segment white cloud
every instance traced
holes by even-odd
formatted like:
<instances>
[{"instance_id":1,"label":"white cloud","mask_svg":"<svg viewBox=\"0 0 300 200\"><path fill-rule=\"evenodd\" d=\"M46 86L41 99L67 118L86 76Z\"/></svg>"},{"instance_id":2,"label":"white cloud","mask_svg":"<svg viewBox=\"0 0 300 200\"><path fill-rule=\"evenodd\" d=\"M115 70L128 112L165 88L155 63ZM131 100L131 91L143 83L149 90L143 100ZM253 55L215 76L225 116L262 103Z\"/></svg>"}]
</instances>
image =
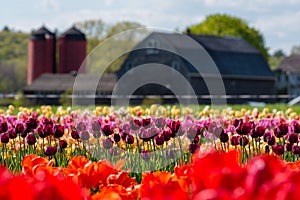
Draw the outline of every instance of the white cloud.
<instances>
[{"instance_id":1,"label":"white cloud","mask_svg":"<svg viewBox=\"0 0 300 200\"><path fill-rule=\"evenodd\" d=\"M136 21L146 26L165 28L173 30L176 28L183 30L188 26L198 23L204 20L205 16L217 13L225 13L239 17L247 21L264 34L267 45L273 49L281 48L288 52L293 44L300 43L298 35L300 34L300 27L298 26L300 17L300 0L274 0L270 1L260 0L188 0L184 1L180 0L166 0L160 1L146 0L142 1L138 0L131 0L127 1L121 0L105 0L101 1L87 0L85 2L68 0L41 0L37 2L32 0L25 3L20 0L17 1L19 6L11 5L11 9L17 14L13 15L0 8L0 13L6 13L0 20L0 24L10 24L17 29L30 30L44 24L51 29L58 28L60 32L65 30L75 22L90 19L101 19L106 23L112 24L122 20Z\"/></svg>"},{"instance_id":2,"label":"white cloud","mask_svg":"<svg viewBox=\"0 0 300 200\"><path fill-rule=\"evenodd\" d=\"M255 22L254 23L256 27L264 33L267 44L269 46L274 50L277 49L282 49L287 53L289 53L292 46L300 43L299 32L300 34L300 27L298 26L300 17L300 12L295 12L297 13L289 12L291 13L287 13L279 15L274 14L274 15L267 17L261 18Z\"/></svg>"}]
</instances>

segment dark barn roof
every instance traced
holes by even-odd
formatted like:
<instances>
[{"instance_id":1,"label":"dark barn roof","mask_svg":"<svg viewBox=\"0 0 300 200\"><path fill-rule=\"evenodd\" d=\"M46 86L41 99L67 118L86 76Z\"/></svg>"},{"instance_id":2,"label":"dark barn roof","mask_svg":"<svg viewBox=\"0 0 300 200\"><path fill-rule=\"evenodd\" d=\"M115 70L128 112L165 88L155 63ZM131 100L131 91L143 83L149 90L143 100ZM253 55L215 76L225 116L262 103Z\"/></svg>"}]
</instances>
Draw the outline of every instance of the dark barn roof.
<instances>
[{"instance_id":1,"label":"dark barn roof","mask_svg":"<svg viewBox=\"0 0 300 200\"><path fill-rule=\"evenodd\" d=\"M274 77L274 75L270 69L268 64L258 50L253 47L240 37L226 37L203 35L190 35L189 36L202 46L209 54L217 66L219 70L222 75L232 75L253 76ZM147 37L155 37L159 38L170 45L180 54L183 52L187 53L200 63L202 62L198 54L193 55L193 50L185 40L186 35L179 34L175 33L164 33L154 32ZM194 68L188 68L189 71L193 73L196 72Z\"/></svg>"},{"instance_id":2,"label":"dark barn roof","mask_svg":"<svg viewBox=\"0 0 300 200\"><path fill-rule=\"evenodd\" d=\"M219 37L215 36L195 35L191 35L191 37L202 45L208 52L220 70L221 74L227 75L231 75L256 76L274 76L267 63L259 51L252 46L240 37Z\"/></svg>"},{"instance_id":3,"label":"dark barn roof","mask_svg":"<svg viewBox=\"0 0 300 200\"><path fill-rule=\"evenodd\" d=\"M33 93L42 91L45 92L50 92L59 93L67 91L72 91L73 89L75 79L77 75L67 74L44 74L37 78L31 85L24 87L24 93ZM94 83L100 83L97 88L97 92L112 92L117 80L116 75L112 74L106 74L101 77L100 81L98 81L99 77L98 75L90 74L78 74L81 81L77 88L78 91L87 92L94 92L90 90L94 87Z\"/></svg>"},{"instance_id":4,"label":"dark barn roof","mask_svg":"<svg viewBox=\"0 0 300 200\"><path fill-rule=\"evenodd\" d=\"M278 70L288 73L295 73L300 74L300 55L292 55L283 59L278 66L277 69Z\"/></svg>"}]
</instances>

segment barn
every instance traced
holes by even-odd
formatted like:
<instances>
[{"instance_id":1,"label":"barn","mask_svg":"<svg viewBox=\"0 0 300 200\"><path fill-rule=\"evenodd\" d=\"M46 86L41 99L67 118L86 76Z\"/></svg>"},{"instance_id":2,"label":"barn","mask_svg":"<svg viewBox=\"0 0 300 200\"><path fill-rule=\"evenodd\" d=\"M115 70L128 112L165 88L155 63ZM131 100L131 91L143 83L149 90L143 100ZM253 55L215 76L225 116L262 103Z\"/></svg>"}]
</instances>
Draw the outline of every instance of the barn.
<instances>
[{"instance_id":1,"label":"barn","mask_svg":"<svg viewBox=\"0 0 300 200\"><path fill-rule=\"evenodd\" d=\"M135 67L151 63L158 63L170 67L170 73L175 70L184 76L192 87L200 103L209 103L212 95L208 84L215 81L217 76L221 76L226 95L221 94L227 101L227 103L244 103L248 101L256 101L273 102L274 98L270 98L275 94L275 77L266 61L257 49L252 46L240 37L223 37L204 35L186 35L174 33L169 33L153 32L136 46L129 54L121 68L117 73L118 79ZM153 95L160 95L165 94L172 95L172 85L167 84L163 86L155 84L148 84L138 88L134 94ZM187 94L187 91L183 91L181 95ZM171 102L176 99L170 99L166 102ZM211 70L216 66L218 70ZM135 77L132 71L130 76ZM198 70L194 66L198 64ZM196 47L195 43L201 47Z\"/></svg>"}]
</instances>

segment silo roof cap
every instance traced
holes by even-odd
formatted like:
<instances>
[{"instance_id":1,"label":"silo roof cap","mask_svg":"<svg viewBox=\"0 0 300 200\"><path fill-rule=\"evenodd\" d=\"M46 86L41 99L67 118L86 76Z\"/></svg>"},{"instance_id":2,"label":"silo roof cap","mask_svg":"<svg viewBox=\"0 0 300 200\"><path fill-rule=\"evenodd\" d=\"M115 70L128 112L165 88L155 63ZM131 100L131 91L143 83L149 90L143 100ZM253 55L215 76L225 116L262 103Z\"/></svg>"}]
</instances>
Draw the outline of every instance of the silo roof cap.
<instances>
[{"instance_id":1,"label":"silo roof cap","mask_svg":"<svg viewBox=\"0 0 300 200\"><path fill-rule=\"evenodd\" d=\"M47 36L54 37L55 37L55 33L54 33L50 31L44 26L43 26L37 30L33 30L31 36L31 38L29 39L34 40L45 40Z\"/></svg>"},{"instance_id":2,"label":"silo roof cap","mask_svg":"<svg viewBox=\"0 0 300 200\"><path fill-rule=\"evenodd\" d=\"M62 37L67 39L68 40L86 40L85 34L78 29L74 26L72 26L72 27L65 31L61 36Z\"/></svg>"}]
</instances>

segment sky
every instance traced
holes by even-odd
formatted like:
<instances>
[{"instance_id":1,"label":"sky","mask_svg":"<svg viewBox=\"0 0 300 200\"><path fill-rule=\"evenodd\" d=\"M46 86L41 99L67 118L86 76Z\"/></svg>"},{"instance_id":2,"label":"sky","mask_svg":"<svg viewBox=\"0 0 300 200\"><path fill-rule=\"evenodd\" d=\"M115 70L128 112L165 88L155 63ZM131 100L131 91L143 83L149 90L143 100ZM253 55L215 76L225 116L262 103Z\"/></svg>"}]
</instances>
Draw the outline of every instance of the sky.
<instances>
[{"instance_id":1,"label":"sky","mask_svg":"<svg viewBox=\"0 0 300 200\"><path fill-rule=\"evenodd\" d=\"M110 24L125 20L134 21L146 26L174 30L176 29L183 30L188 26L202 22L206 16L219 13L232 15L243 19L249 23L249 25L259 30L263 35L265 39L265 43L272 53L276 50L281 49L288 55L294 45L300 45L300 0L218 0L116 0L18 0L10 0L3 3L0 9L0 29L6 25L15 30L19 30L28 32L41 26L46 25L51 30L57 29L61 32L67 29L76 22L92 19L102 19L105 23Z\"/></svg>"}]
</instances>

